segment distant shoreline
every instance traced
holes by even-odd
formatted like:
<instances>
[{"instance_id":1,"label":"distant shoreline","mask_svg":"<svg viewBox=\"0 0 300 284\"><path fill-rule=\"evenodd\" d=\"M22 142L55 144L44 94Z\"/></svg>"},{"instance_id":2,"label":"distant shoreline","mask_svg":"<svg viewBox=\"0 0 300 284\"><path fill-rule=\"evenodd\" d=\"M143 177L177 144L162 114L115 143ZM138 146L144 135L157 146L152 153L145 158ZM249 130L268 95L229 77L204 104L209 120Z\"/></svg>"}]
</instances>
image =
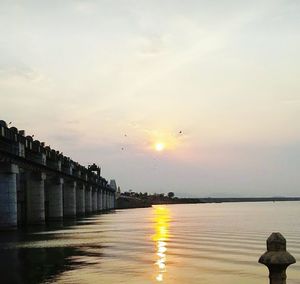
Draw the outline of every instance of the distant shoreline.
<instances>
[{"instance_id":1,"label":"distant shoreline","mask_svg":"<svg viewBox=\"0 0 300 284\"><path fill-rule=\"evenodd\" d=\"M167 200L159 200L151 201L139 198L130 197L126 196L122 196L117 199L117 204L116 209L123 209L138 208L151 207L152 205L167 204L191 204L222 203L227 203L250 202L271 202L292 201L300 201L300 197L262 197L230 198L209 198L211 197L205 198L175 198Z\"/></svg>"}]
</instances>

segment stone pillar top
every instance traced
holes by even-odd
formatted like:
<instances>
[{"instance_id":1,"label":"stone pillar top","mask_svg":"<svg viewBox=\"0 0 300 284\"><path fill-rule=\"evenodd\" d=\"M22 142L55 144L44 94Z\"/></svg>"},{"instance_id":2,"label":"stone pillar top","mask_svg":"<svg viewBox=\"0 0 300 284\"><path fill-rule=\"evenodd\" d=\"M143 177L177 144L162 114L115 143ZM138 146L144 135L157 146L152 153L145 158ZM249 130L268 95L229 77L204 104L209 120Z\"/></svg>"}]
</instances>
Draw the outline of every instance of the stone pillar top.
<instances>
[{"instance_id":1,"label":"stone pillar top","mask_svg":"<svg viewBox=\"0 0 300 284\"><path fill-rule=\"evenodd\" d=\"M76 186L77 184L77 182L75 180L71 179L67 178L69 179L65 179L64 182L66 184L72 186Z\"/></svg>"},{"instance_id":2,"label":"stone pillar top","mask_svg":"<svg viewBox=\"0 0 300 284\"><path fill-rule=\"evenodd\" d=\"M264 264L269 267L269 266L278 265L284 266L286 267L296 262L295 258L288 252L286 250L286 241L282 234L278 233L272 233L267 240L267 251L260 257L259 262L260 263Z\"/></svg>"},{"instance_id":3,"label":"stone pillar top","mask_svg":"<svg viewBox=\"0 0 300 284\"><path fill-rule=\"evenodd\" d=\"M116 182L113 178L112 180L111 178L109 186L110 186L112 189L117 190L117 187Z\"/></svg>"},{"instance_id":4,"label":"stone pillar top","mask_svg":"<svg viewBox=\"0 0 300 284\"><path fill-rule=\"evenodd\" d=\"M0 162L0 172L5 173L9 173L18 174L19 172L19 168L16 164L5 162Z\"/></svg>"},{"instance_id":5,"label":"stone pillar top","mask_svg":"<svg viewBox=\"0 0 300 284\"><path fill-rule=\"evenodd\" d=\"M46 173L42 172L31 172L31 176L30 174L31 178L32 178L36 180L45 180L46 178Z\"/></svg>"},{"instance_id":6,"label":"stone pillar top","mask_svg":"<svg viewBox=\"0 0 300 284\"><path fill-rule=\"evenodd\" d=\"M58 184L56 185L60 184L63 184L64 183L64 179L60 177L53 177L52 179L51 177L51 182L54 184Z\"/></svg>"},{"instance_id":7,"label":"stone pillar top","mask_svg":"<svg viewBox=\"0 0 300 284\"><path fill-rule=\"evenodd\" d=\"M281 233L277 232L278 233L272 233L267 240L267 250L270 251L286 251L286 241L284 237L283 237Z\"/></svg>"}]
</instances>

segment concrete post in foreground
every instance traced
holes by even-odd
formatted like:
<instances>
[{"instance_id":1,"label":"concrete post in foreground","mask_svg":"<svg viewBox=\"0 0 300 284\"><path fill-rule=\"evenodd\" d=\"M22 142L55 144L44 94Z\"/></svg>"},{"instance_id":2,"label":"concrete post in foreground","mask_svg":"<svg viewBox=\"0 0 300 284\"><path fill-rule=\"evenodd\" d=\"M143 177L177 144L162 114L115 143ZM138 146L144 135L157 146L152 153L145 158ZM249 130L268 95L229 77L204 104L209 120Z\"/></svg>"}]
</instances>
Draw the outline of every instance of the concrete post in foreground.
<instances>
[{"instance_id":1,"label":"concrete post in foreground","mask_svg":"<svg viewBox=\"0 0 300 284\"><path fill-rule=\"evenodd\" d=\"M17 194L16 175L18 174L19 170L17 165L8 163L0 163L0 229L11 229L17 227Z\"/></svg>"},{"instance_id":2,"label":"concrete post in foreground","mask_svg":"<svg viewBox=\"0 0 300 284\"><path fill-rule=\"evenodd\" d=\"M63 208L64 214L63 212L64 217L71 218L75 218L76 216L76 181L66 181L64 185L64 189L63 200L64 200L63 205L64 207Z\"/></svg>"},{"instance_id":3,"label":"concrete post in foreground","mask_svg":"<svg viewBox=\"0 0 300 284\"><path fill-rule=\"evenodd\" d=\"M286 241L284 237L279 233L272 233L267 240L267 251L260 257L259 262L267 266L269 270L270 284L286 284L286 270L288 266L296 262L295 258L288 252L286 250Z\"/></svg>"}]
</instances>

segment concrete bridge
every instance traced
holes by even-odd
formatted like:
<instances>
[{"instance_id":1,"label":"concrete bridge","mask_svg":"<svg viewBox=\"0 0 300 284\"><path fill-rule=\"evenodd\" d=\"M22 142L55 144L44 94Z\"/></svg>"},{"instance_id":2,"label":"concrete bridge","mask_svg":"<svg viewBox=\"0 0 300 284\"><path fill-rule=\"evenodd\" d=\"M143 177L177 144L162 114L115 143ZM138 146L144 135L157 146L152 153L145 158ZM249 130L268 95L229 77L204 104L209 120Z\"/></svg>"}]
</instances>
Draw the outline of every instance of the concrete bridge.
<instances>
[{"instance_id":1,"label":"concrete bridge","mask_svg":"<svg viewBox=\"0 0 300 284\"><path fill-rule=\"evenodd\" d=\"M74 161L68 157L37 140L33 140L32 136L25 136L25 131L12 127L9 128L5 121L0 120L0 229L10 229L17 228L18 225L35 224L42 224L49 220L61 220L64 218L75 218L78 216L114 209L116 188L114 180L109 185L107 180L102 177L100 167L94 164L87 168Z\"/></svg>"}]
</instances>

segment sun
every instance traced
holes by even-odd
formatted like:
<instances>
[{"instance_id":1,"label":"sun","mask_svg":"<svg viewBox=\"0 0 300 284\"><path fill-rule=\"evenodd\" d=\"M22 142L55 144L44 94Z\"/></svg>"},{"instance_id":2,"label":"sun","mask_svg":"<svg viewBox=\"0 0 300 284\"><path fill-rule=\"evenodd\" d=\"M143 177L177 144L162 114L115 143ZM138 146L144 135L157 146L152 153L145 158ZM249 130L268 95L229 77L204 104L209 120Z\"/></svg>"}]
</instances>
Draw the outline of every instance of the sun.
<instances>
[{"instance_id":1,"label":"sun","mask_svg":"<svg viewBox=\"0 0 300 284\"><path fill-rule=\"evenodd\" d=\"M159 152L164 150L165 148L165 144L160 142L158 143L156 143L155 146L155 150Z\"/></svg>"}]
</instances>

